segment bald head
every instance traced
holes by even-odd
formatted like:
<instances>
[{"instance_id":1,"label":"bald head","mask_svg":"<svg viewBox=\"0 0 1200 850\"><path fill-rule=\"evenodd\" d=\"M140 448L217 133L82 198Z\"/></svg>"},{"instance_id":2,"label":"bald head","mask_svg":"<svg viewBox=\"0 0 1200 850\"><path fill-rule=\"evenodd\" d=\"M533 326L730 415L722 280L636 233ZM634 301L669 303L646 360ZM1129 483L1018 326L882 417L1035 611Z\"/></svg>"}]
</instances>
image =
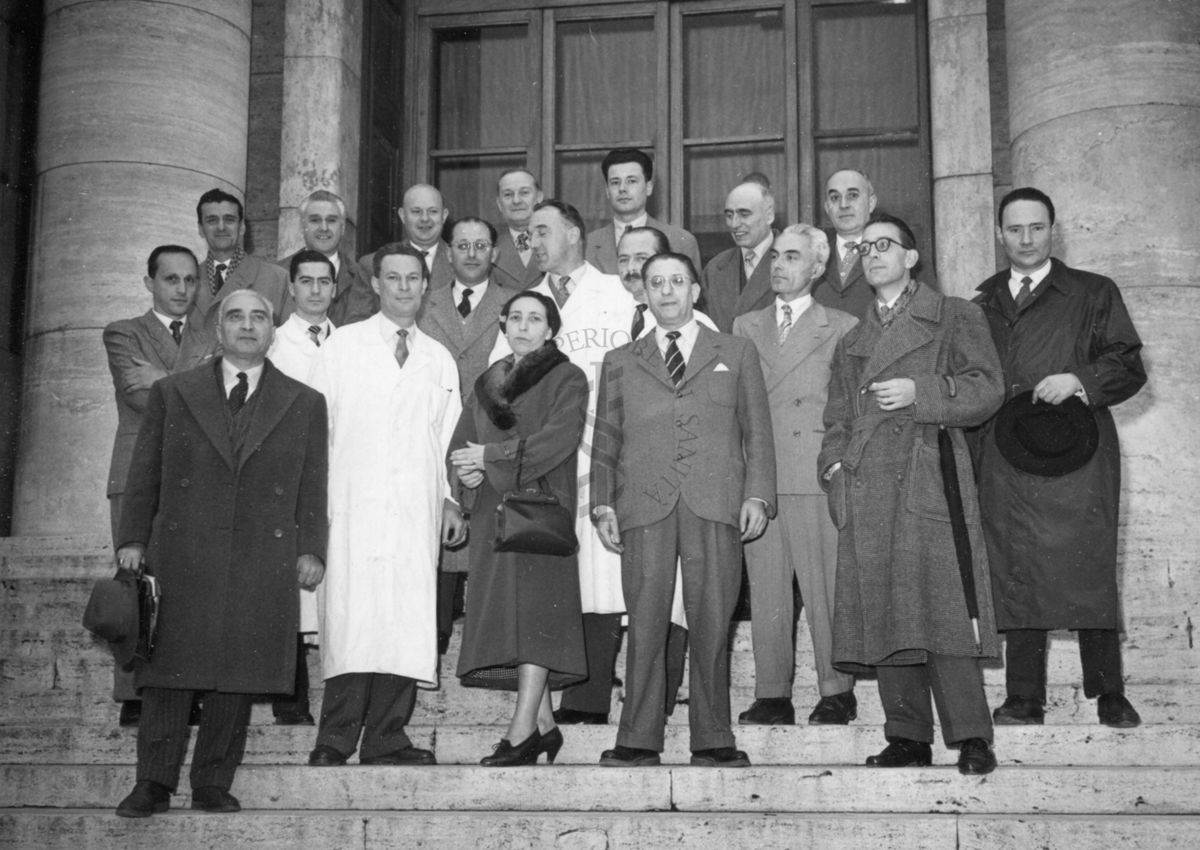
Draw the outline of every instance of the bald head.
<instances>
[{"instance_id":1,"label":"bald head","mask_svg":"<svg viewBox=\"0 0 1200 850\"><path fill-rule=\"evenodd\" d=\"M735 187L727 196L724 213L725 223L736 245L741 249L753 248L769 236L775 216L773 195L769 189L756 182L744 182Z\"/></svg>"},{"instance_id":2,"label":"bald head","mask_svg":"<svg viewBox=\"0 0 1200 850\"><path fill-rule=\"evenodd\" d=\"M398 212L407 240L419 249L426 249L436 244L441 238L442 229L448 214L440 191L434 186L427 184L414 184L404 193L402 204Z\"/></svg>"}]
</instances>

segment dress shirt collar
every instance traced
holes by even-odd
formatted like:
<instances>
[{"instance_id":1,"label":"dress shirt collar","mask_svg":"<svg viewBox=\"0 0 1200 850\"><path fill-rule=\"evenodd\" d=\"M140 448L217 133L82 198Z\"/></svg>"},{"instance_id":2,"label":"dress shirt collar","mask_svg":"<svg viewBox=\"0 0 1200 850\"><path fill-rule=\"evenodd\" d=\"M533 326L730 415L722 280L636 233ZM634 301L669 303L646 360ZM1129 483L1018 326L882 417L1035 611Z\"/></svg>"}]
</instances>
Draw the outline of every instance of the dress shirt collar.
<instances>
[{"instance_id":1,"label":"dress shirt collar","mask_svg":"<svg viewBox=\"0 0 1200 850\"><path fill-rule=\"evenodd\" d=\"M381 310L378 314L379 320L378 326L381 338L394 348L396 342L397 332L402 327L389 318ZM407 328L408 332L406 340L409 351L412 352L415 339L420 335L415 321Z\"/></svg>"},{"instance_id":2,"label":"dress shirt collar","mask_svg":"<svg viewBox=\"0 0 1200 850\"><path fill-rule=\"evenodd\" d=\"M322 321L314 323L303 318L297 313L292 313L286 322L295 326L303 335L306 339L311 339L308 335L309 328L314 324L321 328L319 337L322 342L327 339L333 328L331 321L326 317Z\"/></svg>"},{"instance_id":3,"label":"dress shirt collar","mask_svg":"<svg viewBox=\"0 0 1200 850\"><path fill-rule=\"evenodd\" d=\"M679 329L680 335L675 342L686 364L689 360L699 332L699 323L693 315L693 319ZM669 341L666 335L668 331L657 325L654 330L659 350L665 359Z\"/></svg>"},{"instance_id":4,"label":"dress shirt collar","mask_svg":"<svg viewBox=\"0 0 1200 850\"><path fill-rule=\"evenodd\" d=\"M810 307L813 302L811 294L807 293L791 301L785 301L781 298L777 296L775 304L776 324L782 323L784 317L782 306L787 305L791 310L793 323Z\"/></svg>"},{"instance_id":5,"label":"dress shirt collar","mask_svg":"<svg viewBox=\"0 0 1200 850\"><path fill-rule=\"evenodd\" d=\"M187 319L186 315L181 317L174 317L163 314L152 308L152 311L154 315L163 325L169 332L172 321L181 321L181 331L187 324Z\"/></svg>"},{"instance_id":6,"label":"dress shirt collar","mask_svg":"<svg viewBox=\"0 0 1200 850\"><path fill-rule=\"evenodd\" d=\"M473 311L477 306L486 292L490 281L485 280L481 282L470 286L471 292L469 299ZM469 288L456 279L455 280L452 287L452 295L455 307L461 301L464 290Z\"/></svg>"},{"instance_id":7,"label":"dress shirt collar","mask_svg":"<svg viewBox=\"0 0 1200 850\"><path fill-rule=\"evenodd\" d=\"M755 260L754 267L756 270L773 243L774 236L773 232L768 231L767 236L752 249L754 253ZM745 249L740 249L744 264L745 258Z\"/></svg>"},{"instance_id":8,"label":"dress shirt collar","mask_svg":"<svg viewBox=\"0 0 1200 850\"><path fill-rule=\"evenodd\" d=\"M857 245L862 241L862 237L861 233L857 238L848 238L839 233L836 236L836 247L837 255L839 259L843 257L845 253L846 246L852 244Z\"/></svg>"},{"instance_id":9,"label":"dress shirt collar","mask_svg":"<svg viewBox=\"0 0 1200 850\"><path fill-rule=\"evenodd\" d=\"M635 227L643 227L647 225L649 216L644 210L638 217L627 223L619 221L615 218L612 220L615 238L619 243L619 240L626 230Z\"/></svg>"},{"instance_id":10,"label":"dress shirt collar","mask_svg":"<svg viewBox=\"0 0 1200 850\"><path fill-rule=\"evenodd\" d=\"M222 374L226 400L231 391L238 384L237 373L244 371L247 376L248 387L247 398L253 395L256 391L262 376L264 364L260 363L256 366L244 370L235 366L227 358L221 358Z\"/></svg>"},{"instance_id":11,"label":"dress shirt collar","mask_svg":"<svg viewBox=\"0 0 1200 850\"><path fill-rule=\"evenodd\" d=\"M1010 268L1010 275L1009 284L1010 294L1015 298L1021 287L1021 279L1026 276L1030 277L1032 281L1030 288L1031 293L1036 290L1042 281L1049 275L1051 268L1051 263L1048 258L1044 264L1032 272L1019 272L1018 270Z\"/></svg>"}]
</instances>

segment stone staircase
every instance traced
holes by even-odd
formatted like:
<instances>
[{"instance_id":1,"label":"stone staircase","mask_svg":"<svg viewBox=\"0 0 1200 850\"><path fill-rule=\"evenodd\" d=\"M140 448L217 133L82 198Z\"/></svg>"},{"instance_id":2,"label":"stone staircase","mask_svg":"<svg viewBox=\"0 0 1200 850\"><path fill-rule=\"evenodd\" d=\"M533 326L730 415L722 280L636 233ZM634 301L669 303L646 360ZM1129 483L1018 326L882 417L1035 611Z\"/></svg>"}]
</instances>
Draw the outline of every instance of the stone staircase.
<instances>
[{"instance_id":1,"label":"stone staircase","mask_svg":"<svg viewBox=\"0 0 1200 850\"><path fill-rule=\"evenodd\" d=\"M316 736L313 727L273 727L268 704L256 705L244 764L233 788L245 811L233 816L205 815L188 810L186 772L170 813L139 822L116 818L112 811L134 780L135 730L117 729L109 654L78 625L91 583L112 571L110 551L101 540L0 538L0 848L382 848L386 847L725 848L747 847L1056 848L1120 847L1124 850L1200 847L1200 673L1189 614L1200 599L1200 576L1140 573L1124 580L1128 631L1125 648L1128 694L1145 721L1137 730L1114 730L1096 724L1095 703L1081 695L1076 644L1067 636L1053 640L1050 662L1051 691L1045 727L999 727L995 739L1000 768L988 777L962 777L953 766L956 753L935 745L934 768L878 771L860 765L882 746L882 716L873 682L859 682L859 719L849 727L747 727L736 730L755 767L721 770L689 768L685 700L670 720L663 768L625 770L596 767L600 751L613 745L616 727L569 727L556 767L485 769L476 765L501 736L512 706L510 694L460 688L453 674L458 634L442 665L442 688L421 693L409 731L416 744L436 750L437 768L348 767L315 769L303 764ZM731 702L735 715L753 699L753 673L748 624L734 625ZM801 623L795 696L799 714L815 700L806 630ZM985 673L992 704L1003 698L1003 670L996 666ZM322 695L316 653L310 653L316 707ZM614 694L613 718L619 709L619 687Z\"/></svg>"}]
</instances>

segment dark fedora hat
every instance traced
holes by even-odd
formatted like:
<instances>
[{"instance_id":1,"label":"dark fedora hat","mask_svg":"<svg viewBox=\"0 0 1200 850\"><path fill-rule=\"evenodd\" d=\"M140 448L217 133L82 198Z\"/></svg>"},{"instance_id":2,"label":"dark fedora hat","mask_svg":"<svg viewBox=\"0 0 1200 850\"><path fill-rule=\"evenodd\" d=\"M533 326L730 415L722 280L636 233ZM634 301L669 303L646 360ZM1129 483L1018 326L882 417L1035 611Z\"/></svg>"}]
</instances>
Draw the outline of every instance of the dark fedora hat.
<instances>
[{"instance_id":1,"label":"dark fedora hat","mask_svg":"<svg viewBox=\"0 0 1200 850\"><path fill-rule=\"evenodd\" d=\"M108 642L119 667L127 667L133 660L139 637L139 602L137 580L132 571L120 569L113 578L98 580L93 589L83 616L83 626L100 638Z\"/></svg>"},{"instance_id":2,"label":"dark fedora hat","mask_svg":"<svg viewBox=\"0 0 1200 850\"><path fill-rule=\"evenodd\" d=\"M994 431L996 442L1002 456L1014 467L1028 473L1049 477L1058 477L1079 469L1089 461L1098 447L1099 432L1094 413L1075 395L1058 405L1034 401L1032 391L1026 391L1011 398L997 414Z\"/></svg>"}]
</instances>

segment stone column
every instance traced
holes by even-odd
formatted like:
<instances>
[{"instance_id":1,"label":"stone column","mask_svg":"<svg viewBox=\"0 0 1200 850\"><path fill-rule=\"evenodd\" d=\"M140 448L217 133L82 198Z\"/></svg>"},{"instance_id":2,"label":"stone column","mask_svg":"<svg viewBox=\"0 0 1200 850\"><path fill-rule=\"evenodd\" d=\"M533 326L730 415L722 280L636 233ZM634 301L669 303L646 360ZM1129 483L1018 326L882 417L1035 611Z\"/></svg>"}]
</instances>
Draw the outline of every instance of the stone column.
<instances>
[{"instance_id":1,"label":"stone column","mask_svg":"<svg viewBox=\"0 0 1200 850\"><path fill-rule=\"evenodd\" d=\"M356 216L358 184L363 20L362 0L286 0L283 88L282 135L278 256L286 256L302 247L298 205L310 192L320 189L334 192L345 200L349 218ZM353 255L354 231L349 224L343 244Z\"/></svg>"},{"instance_id":2,"label":"stone column","mask_svg":"<svg viewBox=\"0 0 1200 850\"><path fill-rule=\"evenodd\" d=\"M1143 340L1149 382L1138 396L1114 409L1123 448L1122 533L1126 622L1132 637L1140 619L1158 617L1168 621L1161 648L1188 647L1200 591L1195 534L1195 496L1200 490L1200 457L1195 436L1200 414L1200 393L1195 390L1200 361L1200 163L1200 4L1173 0L1108 0L1085 10L1069 0L1007 0L1006 11L1013 186L1033 185L1049 193L1058 213L1055 254L1070 265L1106 274L1118 283Z\"/></svg>"},{"instance_id":3,"label":"stone column","mask_svg":"<svg viewBox=\"0 0 1200 850\"><path fill-rule=\"evenodd\" d=\"M100 334L107 321L143 313L151 304L142 282L148 252L159 243L176 243L199 249L195 205L200 193L215 186L241 194L245 181L251 5L240 0L108 0L101 2L46 0L39 108L38 157L21 430L17 464L13 533L17 535L108 535L107 471L116 421L112 387Z\"/></svg>"},{"instance_id":4,"label":"stone column","mask_svg":"<svg viewBox=\"0 0 1200 850\"><path fill-rule=\"evenodd\" d=\"M991 122L988 61L987 0L930 0L928 11L928 39L932 136L934 213L938 280L944 293L971 298L975 287L995 271L995 247L993 221Z\"/></svg>"}]
</instances>

